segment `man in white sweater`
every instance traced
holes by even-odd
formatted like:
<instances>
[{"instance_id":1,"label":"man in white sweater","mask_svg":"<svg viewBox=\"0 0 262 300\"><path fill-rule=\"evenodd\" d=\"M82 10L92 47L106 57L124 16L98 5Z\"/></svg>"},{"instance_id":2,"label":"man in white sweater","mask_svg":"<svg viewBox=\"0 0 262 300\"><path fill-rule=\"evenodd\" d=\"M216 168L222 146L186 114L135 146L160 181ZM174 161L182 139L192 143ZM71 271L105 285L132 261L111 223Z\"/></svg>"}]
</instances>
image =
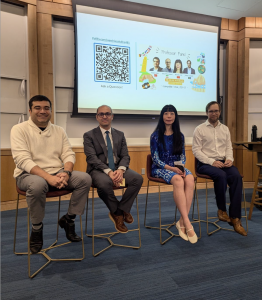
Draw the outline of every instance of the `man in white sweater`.
<instances>
[{"instance_id":1,"label":"man in white sweater","mask_svg":"<svg viewBox=\"0 0 262 300\"><path fill-rule=\"evenodd\" d=\"M38 95L31 98L29 102L29 110L30 116L29 120L14 126L11 131L11 150L16 166L14 174L19 189L26 191L26 198L30 211L32 226L32 230L30 240L30 248L33 255L42 249L43 241L43 220L45 212L46 194L49 190L64 189L71 189L73 190L67 214L62 217L59 221L59 226L65 230L67 239L73 242L78 242L82 240L75 232L75 216L84 214L84 209L91 183L91 177L86 173L77 171L73 171L75 160L75 154L72 150L64 129L51 123L51 102L46 96Z\"/></svg>"}]
</instances>

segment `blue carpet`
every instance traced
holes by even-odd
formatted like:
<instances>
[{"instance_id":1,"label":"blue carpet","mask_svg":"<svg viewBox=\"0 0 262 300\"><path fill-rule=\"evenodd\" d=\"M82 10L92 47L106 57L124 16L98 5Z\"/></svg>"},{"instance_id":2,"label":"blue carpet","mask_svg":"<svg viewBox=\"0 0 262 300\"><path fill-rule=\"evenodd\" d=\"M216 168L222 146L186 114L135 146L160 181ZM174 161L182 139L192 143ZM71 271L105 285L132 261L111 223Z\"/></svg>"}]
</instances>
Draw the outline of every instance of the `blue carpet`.
<instances>
[{"instance_id":1,"label":"blue carpet","mask_svg":"<svg viewBox=\"0 0 262 300\"><path fill-rule=\"evenodd\" d=\"M159 231L144 228L143 223L144 217L145 195L140 195L139 200L139 205L141 228L142 247L138 250L114 247L95 258L92 255L92 238L84 237L86 258L81 262L53 262L48 266L33 279L29 279L27 273L27 256L17 256L13 254L13 237L15 214L15 210L2 212L2 242L1 246L2 256L1 264L2 274L1 299L89 299L94 300L171 299L223 299L231 300L262 299L262 294L260 284L262 277L262 241L261 222L262 212L254 208L252 219L249 223L249 231L247 237L240 236L234 232L220 231L209 237L206 233L206 225L202 223L202 237L200 241L193 245L176 236L161 247L159 240ZM58 202L49 202L46 206L46 215L44 221L44 247L52 243L55 238ZM107 209L101 200L97 199L95 205L95 224L96 232L114 231L114 227L108 217ZM174 221L175 206L172 199L172 192L162 193L162 223L170 223ZM20 209L17 243L17 251L26 251L27 246L26 209ZM76 257L81 256L81 243L75 243L62 247L58 254L58 249L49 252L51 256ZM158 194L150 194L147 221L148 225L157 225L158 217ZM134 244L138 243L137 232L131 232L125 235L117 235L113 240L128 244ZM199 197L201 218L205 218L205 190L199 190ZM32 267L33 271L46 260L40 255L33 255L32 260ZM215 203L213 192L210 190L209 212L215 216L217 209ZM108 243L100 240L95 243L97 251ZM63 201L61 205L62 215L67 211L68 201ZM252 194L252 189L246 189L246 200L250 201ZM129 228L135 228L137 220L135 206L132 211L136 221ZM66 241L64 233L61 229L59 236L61 242ZM89 211L88 229L91 233L91 211ZM77 218L77 233L79 233L79 223ZM195 224L195 229L198 234L198 228ZM174 233L178 231L173 227Z\"/></svg>"}]
</instances>

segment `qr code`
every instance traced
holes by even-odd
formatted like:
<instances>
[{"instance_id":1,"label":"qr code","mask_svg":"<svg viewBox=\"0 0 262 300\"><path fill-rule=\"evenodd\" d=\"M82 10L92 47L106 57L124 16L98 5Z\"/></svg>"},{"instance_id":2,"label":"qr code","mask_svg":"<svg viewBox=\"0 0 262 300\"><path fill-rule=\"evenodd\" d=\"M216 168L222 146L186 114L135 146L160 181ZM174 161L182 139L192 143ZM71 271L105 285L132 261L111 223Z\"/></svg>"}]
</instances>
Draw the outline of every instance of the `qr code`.
<instances>
[{"instance_id":1,"label":"qr code","mask_svg":"<svg viewBox=\"0 0 262 300\"><path fill-rule=\"evenodd\" d=\"M94 44L95 54L95 81L101 81L115 83L130 83L130 68L129 61L130 63L129 54L130 50L129 47L116 46L99 44Z\"/></svg>"}]
</instances>

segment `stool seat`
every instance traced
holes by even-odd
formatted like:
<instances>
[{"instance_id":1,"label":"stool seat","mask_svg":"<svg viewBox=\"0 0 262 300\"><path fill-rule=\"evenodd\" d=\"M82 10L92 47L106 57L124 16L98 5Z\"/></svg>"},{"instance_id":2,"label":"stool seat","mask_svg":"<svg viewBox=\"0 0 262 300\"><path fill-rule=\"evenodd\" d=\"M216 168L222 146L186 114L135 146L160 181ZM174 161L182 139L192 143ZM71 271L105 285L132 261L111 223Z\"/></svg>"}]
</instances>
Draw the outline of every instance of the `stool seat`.
<instances>
[{"instance_id":1,"label":"stool seat","mask_svg":"<svg viewBox=\"0 0 262 300\"><path fill-rule=\"evenodd\" d=\"M46 193L46 198L59 197L67 195L73 192L73 190L67 189L69 190L63 189L59 190L59 188L56 192L56 190L54 191L50 191ZM18 194L25 196L26 196L26 192L19 189L17 185L16 184L16 189Z\"/></svg>"}]
</instances>

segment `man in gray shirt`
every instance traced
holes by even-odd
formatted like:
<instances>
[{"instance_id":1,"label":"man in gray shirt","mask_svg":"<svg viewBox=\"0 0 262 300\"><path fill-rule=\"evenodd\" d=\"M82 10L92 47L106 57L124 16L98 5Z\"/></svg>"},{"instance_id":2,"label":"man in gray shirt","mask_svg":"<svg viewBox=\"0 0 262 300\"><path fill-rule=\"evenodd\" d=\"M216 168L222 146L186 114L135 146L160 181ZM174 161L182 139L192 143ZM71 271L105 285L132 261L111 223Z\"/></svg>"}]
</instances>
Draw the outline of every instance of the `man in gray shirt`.
<instances>
[{"instance_id":1,"label":"man in gray shirt","mask_svg":"<svg viewBox=\"0 0 262 300\"><path fill-rule=\"evenodd\" d=\"M171 61L168 57L165 61L166 66L167 67L163 69L163 72L168 72L173 73L173 69L171 67Z\"/></svg>"}]
</instances>

